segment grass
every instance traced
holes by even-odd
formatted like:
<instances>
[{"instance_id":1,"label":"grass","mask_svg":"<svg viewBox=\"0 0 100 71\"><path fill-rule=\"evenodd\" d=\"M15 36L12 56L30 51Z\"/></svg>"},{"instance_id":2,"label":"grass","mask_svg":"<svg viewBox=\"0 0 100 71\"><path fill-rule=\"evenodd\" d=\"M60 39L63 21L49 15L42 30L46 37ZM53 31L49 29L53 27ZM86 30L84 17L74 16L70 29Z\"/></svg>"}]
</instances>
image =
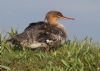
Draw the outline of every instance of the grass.
<instances>
[{"instance_id":1,"label":"grass","mask_svg":"<svg viewBox=\"0 0 100 71\"><path fill-rule=\"evenodd\" d=\"M36 51L28 50L24 51L20 50L14 50L10 47L6 41L6 39L13 36L13 35L17 32L12 29L12 31L10 32L8 37L2 37L1 33L0 36L0 55L1 53L0 58L0 67L1 71L100 71L100 43L96 43L94 42L90 39L86 37L85 39L81 40L75 39L68 42L61 46L60 47L60 48L55 51L45 52L44 52L40 50L34 50Z\"/></svg>"}]
</instances>

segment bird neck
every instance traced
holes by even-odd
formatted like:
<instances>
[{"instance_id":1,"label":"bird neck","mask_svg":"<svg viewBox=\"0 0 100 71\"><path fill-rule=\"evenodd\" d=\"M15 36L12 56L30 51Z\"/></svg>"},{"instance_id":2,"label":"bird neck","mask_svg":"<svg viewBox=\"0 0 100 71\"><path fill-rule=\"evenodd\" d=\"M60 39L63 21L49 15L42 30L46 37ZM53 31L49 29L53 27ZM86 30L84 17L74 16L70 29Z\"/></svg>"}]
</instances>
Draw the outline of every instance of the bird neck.
<instances>
[{"instance_id":1,"label":"bird neck","mask_svg":"<svg viewBox=\"0 0 100 71\"><path fill-rule=\"evenodd\" d=\"M55 19L46 19L45 22L46 22L50 25L53 26L57 26L58 24L57 20Z\"/></svg>"}]
</instances>

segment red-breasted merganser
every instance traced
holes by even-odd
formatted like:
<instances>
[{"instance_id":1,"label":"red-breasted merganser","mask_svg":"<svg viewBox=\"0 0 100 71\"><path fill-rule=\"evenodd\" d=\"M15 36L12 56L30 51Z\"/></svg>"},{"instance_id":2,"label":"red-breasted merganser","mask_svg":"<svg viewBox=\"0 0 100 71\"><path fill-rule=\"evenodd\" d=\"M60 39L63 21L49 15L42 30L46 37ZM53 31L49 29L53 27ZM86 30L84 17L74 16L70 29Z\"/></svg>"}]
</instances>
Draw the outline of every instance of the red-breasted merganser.
<instances>
[{"instance_id":1,"label":"red-breasted merganser","mask_svg":"<svg viewBox=\"0 0 100 71\"><path fill-rule=\"evenodd\" d=\"M44 21L42 21L34 23L30 23L30 24L22 33L15 36L8 40L13 44L19 45L23 47L23 49L26 48L43 48L50 49L55 47L59 47L58 46L65 43L67 35L65 30L64 29L63 25L62 25L58 23L58 19L74 20L74 18L71 18L63 16L61 12L57 11L51 11L47 13Z\"/></svg>"}]
</instances>

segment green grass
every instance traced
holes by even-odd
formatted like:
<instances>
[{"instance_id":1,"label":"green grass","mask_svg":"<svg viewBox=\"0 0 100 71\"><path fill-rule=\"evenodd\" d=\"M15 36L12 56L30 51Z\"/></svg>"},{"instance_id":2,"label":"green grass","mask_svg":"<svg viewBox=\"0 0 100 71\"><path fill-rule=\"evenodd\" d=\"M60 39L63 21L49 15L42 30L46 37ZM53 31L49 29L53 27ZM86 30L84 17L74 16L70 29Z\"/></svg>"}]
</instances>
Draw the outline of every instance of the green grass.
<instances>
[{"instance_id":1,"label":"green grass","mask_svg":"<svg viewBox=\"0 0 100 71\"><path fill-rule=\"evenodd\" d=\"M1 53L0 58L0 67L1 71L100 71L100 43L96 43L91 40L92 39L86 38L82 40L77 40L79 39L70 40L72 41L66 43L56 50L54 51L46 52L39 50L34 50L36 51L29 50L29 49L25 51L19 50L14 50L10 47L6 41L6 39L12 36L17 32L12 30L12 32L10 32L8 37L2 37L1 33L0 36L0 55Z\"/></svg>"}]
</instances>

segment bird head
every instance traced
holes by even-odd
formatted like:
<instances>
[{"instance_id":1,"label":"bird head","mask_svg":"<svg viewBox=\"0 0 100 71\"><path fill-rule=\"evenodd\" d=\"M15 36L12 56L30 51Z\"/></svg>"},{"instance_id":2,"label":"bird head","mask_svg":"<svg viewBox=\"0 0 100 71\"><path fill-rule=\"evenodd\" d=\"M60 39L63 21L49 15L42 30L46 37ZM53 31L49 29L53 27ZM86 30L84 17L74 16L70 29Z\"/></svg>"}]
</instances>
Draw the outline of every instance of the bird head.
<instances>
[{"instance_id":1,"label":"bird head","mask_svg":"<svg viewBox=\"0 0 100 71\"><path fill-rule=\"evenodd\" d=\"M58 19L71 20L76 20L74 18L66 17L60 12L58 11L50 11L46 14L45 21L49 23L49 24L56 25L57 25L57 23Z\"/></svg>"}]
</instances>

